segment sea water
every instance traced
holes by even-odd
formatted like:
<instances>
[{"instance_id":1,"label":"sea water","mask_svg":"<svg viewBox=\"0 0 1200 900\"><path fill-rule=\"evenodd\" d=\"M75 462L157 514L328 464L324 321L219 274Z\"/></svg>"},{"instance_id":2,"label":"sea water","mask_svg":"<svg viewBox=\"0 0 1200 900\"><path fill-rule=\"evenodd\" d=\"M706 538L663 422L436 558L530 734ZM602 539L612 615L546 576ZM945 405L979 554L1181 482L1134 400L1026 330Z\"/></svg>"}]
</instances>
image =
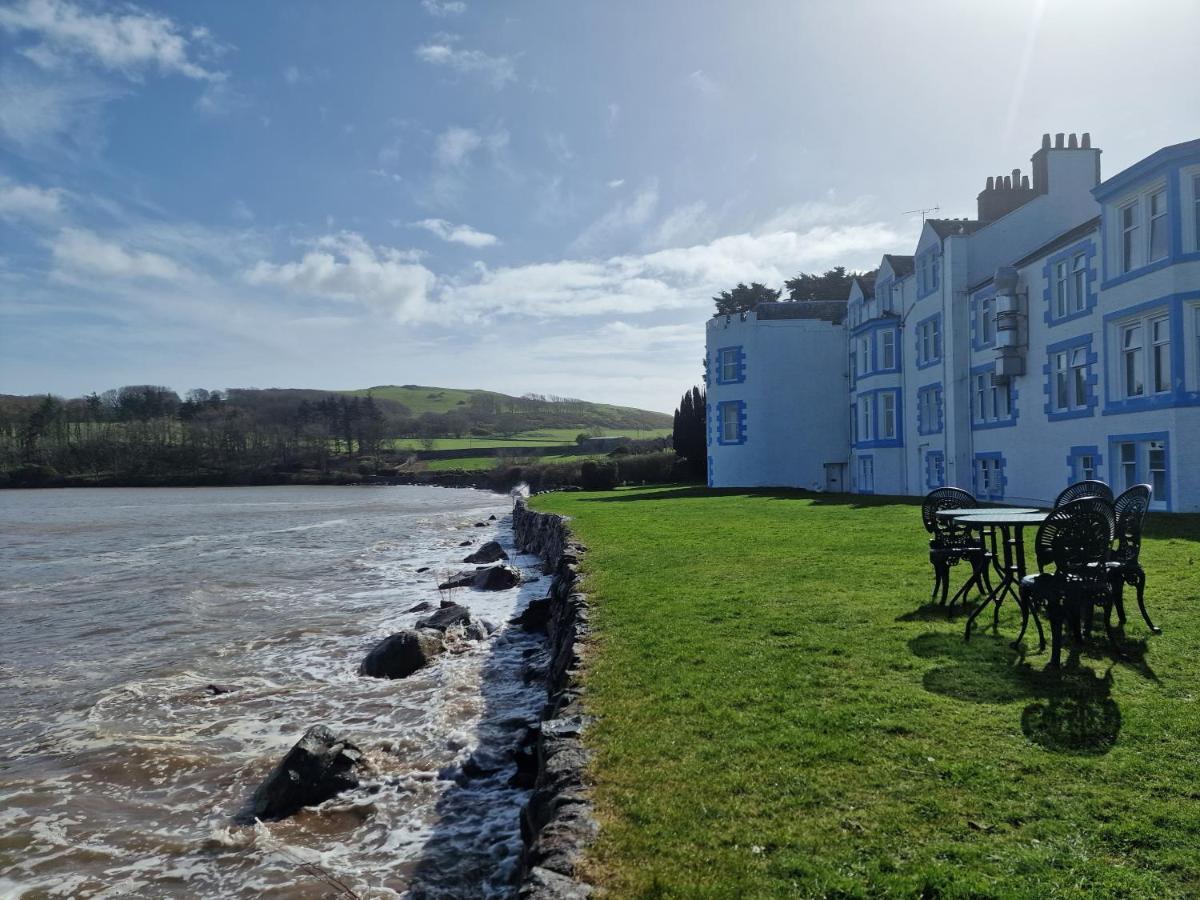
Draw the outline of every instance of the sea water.
<instances>
[{"instance_id":1,"label":"sea water","mask_svg":"<svg viewBox=\"0 0 1200 900\"><path fill-rule=\"evenodd\" d=\"M421 618L411 607L445 599L435 585L475 547L498 538L525 570L536 575L536 559L516 556L511 546L509 498L485 492L424 487L254 487L175 489L84 489L0 492L0 897L485 897L510 895L520 858L519 812L528 792L510 786L512 748L537 716L545 688L521 675L542 662L542 641L506 623L545 587L534 582L502 593L456 590L452 599L499 628L487 641L451 640L449 651L409 678L395 681L360 677L356 668L373 643ZM320 722L364 749L369 768L359 788L284 821L241 826L233 820L255 787L309 726ZM461 765L472 756L489 775L466 778Z\"/></svg>"}]
</instances>

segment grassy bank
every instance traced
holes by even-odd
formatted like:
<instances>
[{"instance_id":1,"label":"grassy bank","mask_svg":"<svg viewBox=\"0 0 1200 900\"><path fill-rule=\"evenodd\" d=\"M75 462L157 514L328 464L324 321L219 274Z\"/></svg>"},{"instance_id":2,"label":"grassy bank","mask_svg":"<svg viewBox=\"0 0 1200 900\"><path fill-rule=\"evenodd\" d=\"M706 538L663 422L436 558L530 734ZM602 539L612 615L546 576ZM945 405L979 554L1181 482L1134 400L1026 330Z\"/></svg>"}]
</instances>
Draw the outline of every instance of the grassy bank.
<instances>
[{"instance_id":1,"label":"grassy bank","mask_svg":"<svg viewBox=\"0 0 1200 900\"><path fill-rule=\"evenodd\" d=\"M914 502L773 492L716 492L693 488L647 488L603 494L553 494L536 497L536 508L567 514L589 551L586 567L598 631L587 680L589 708L601 718L592 733L602 837L590 860L600 881L617 897L937 896L1112 897L1196 896L1200 887L1200 516L1157 517L1143 551L1150 609L1166 632L1151 638L1131 602L1125 662L1116 663L1103 644L1090 645L1058 674L1043 671L1049 652L1022 657L1007 646L1018 626L1010 603L996 637L988 631L964 643L961 616L949 619L923 606L932 581L917 507Z\"/></svg>"}]
</instances>

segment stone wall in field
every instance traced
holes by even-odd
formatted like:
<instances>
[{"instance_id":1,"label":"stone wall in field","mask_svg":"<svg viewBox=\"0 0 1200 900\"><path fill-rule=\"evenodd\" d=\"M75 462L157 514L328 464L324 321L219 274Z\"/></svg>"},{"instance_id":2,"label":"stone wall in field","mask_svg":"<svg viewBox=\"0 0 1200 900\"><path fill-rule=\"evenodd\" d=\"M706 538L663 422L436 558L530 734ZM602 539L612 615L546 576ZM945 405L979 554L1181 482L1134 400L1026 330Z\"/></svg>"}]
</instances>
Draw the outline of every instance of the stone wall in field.
<instances>
[{"instance_id":1,"label":"stone wall in field","mask_svg":"<svg viewBox=\"0 0 1200 900\"><path fill-rule=\"evenodd\" d=\"M584 776L589 757L581 739L588 722L580 700L580 657L588 631L588 605L586 596L578 591L578 566L585 548L574 540L565 517L534 512L518 499L513 514L514 539L519 550L542 557L545 572L554 576L544 610L550 653L547 681L548 696L537 746L538 768L534 792L522 815L522 833L526 847L520 896L542 900L589 897L594 890L580 878L579 865L584 848L595 838L597 828Z\"/></svg>"}]
</instances>

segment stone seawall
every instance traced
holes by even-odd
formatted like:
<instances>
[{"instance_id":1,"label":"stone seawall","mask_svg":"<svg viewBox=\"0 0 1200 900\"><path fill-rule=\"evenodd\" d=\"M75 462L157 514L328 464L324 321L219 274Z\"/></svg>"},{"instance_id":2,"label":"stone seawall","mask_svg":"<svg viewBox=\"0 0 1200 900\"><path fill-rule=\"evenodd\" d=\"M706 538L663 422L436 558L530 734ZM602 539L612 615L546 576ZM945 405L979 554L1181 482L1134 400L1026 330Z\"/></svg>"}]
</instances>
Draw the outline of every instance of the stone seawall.
<instances>
[{"instance_id":1,"label":"stone seawall","mask_svg":"<svg viewBox=\"0 0 1200 900\"><path fill-rule=\"evenodd\" d=\"M596 837L597 828L585 779L588 756L581 737L589 721L581 706L580 657L588 631L588 605L586 596L578 592L578 564L586 548L576 542L564 517L530 511L523 500L517 500L513 514L514 539L519 550L542 557L545 573L553 575L546 611L546 627L550 656L546 680L548 696L537 745L538 770L534 791L522 815L522 835L526 846L520 897L541 900L591 897L593 890L582 878L578 867L585 847Z\"/></svg>"}]
</instances>

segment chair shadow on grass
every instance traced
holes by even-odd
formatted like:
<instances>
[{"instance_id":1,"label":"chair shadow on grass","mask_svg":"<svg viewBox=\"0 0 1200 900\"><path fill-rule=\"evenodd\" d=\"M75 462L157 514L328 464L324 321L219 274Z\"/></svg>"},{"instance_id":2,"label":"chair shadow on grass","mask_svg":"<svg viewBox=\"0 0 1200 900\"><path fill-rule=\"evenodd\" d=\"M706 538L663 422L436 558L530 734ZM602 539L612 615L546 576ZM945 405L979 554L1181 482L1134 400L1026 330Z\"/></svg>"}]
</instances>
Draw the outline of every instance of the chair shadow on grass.
<instances>
[{"instance_id":1,"label":"chair shadow on grass","mask_svg":"<svg viewBox=\"0 0 1200 900\"><path fill-rule=\"evenodd\" d=\"M926 672L922 680L926 690L963 701L997 705L1029 699L1021 715L1021 728L1027 739L1050 751L1080 755L1104 755L1116 744L1122 724L1120 709L1112 696L1113 664L1098 676L1094 669L1081 663L1083 652L1091 648L1072 646L1067 660L1060 669L1036 668L1026 661L1023 651L1011 647L1007 637L979 633L969 644L959 634L926 633L909 641L910 650L921 658L941 658L948 661Z\"/></svg>"}]
</instances>

